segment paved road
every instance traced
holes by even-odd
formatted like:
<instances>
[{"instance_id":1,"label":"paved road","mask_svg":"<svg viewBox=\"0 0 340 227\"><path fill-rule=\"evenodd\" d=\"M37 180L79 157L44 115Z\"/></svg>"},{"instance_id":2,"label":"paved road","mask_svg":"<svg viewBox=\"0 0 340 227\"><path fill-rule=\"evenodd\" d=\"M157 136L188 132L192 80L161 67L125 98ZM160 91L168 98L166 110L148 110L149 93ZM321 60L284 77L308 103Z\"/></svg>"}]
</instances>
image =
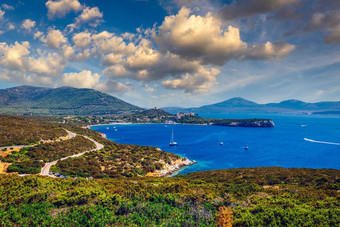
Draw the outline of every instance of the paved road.
<instances>
[{"instance_id":1,"label":"paved road","mask_svg":"<svg viewBox=\"0 0 340 227\"><path fill-rule=\"evenodd\" d=\"M63 129L69 134L65 137L61 137L58 139L54 141L44 141L47 142L53 142L60 141L61 139L65 140L70 139L76 136L77 134L70 131L66 129ZM26 147L31 147L36 146L39 144L35 144L31 145L22 145L8 146L0 147L0 151L1 150L6 148L7 149L14 148L12 149L21 148L19 149Z\"/></svg>"},{"instance_id":2,"label":"paved road","mask_svg":"<svg viewBox=\"0 0 340 227\"><path fill-rule=\"evenodd\" d=\"M64 160L68 158L72 158L81 156L85 154L86 153L93 151L102 150L100 149L104 148L104 145L99 143L96 141L86 136L82 136L85 137L87 139L88 139L95 143L96 148L91 150L80 153L65 157L55 161L47 163L45 165L41 170L41 171L40 175L45 176L56 177L53 175L49 175L50 169L53 165L57 164L58 161L60 160L60 161ZM78 134L74 133L73 133L75 137ZM71 131L70 133L72 133Z\"/></svg>"}]
</instances>

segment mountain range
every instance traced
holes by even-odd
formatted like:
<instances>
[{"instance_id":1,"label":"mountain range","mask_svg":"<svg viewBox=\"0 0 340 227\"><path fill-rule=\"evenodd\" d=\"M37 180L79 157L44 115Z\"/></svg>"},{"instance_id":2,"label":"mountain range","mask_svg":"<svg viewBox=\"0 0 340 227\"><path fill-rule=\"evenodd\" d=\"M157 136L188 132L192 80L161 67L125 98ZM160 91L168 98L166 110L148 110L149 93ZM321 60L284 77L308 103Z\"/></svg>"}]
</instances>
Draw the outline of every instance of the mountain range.
<instances>
[{"instance_id":1,"label":"mountain range","mask_svg":"<svg viewBox=\"0 0 340 227\"><path fill-rule=\"evenodd\" d=\"M110 95L91 89L81 89L69 87L51 88L24 86L20 86L1 90L0 91L0 113L23 114L55 115L94 115L117 114L132 113L141 111L143 109L137 106L130 104Z\"/></svg>"},{"instance_id":2,"label":"mountain range","mask_svg":"<svg viewBox=\"0 0 340 227\"><path fill-rule=\"evenodd\" d=\"M19 114L57 115L98 115L121 114L128 114L139 113L145 109L131 104L110 95L91 89L81 89L70 87L50 88L27 86L26 85L4 89L0 89L0 113ZM311 113L326 114L340 114L340 102L325 102L309 103L297 100L288 100L277 103L260 104L238 97L221 102L194 108L170 107L160 108L170 113L186 112L203 113L298 113L307 114Z\"/></svg>"},{"instance_id":3,"label":"mountain range","mask_svg":"<svg viewBox=\"0 0 340 227\"><path fill-rule=\"evenodd\" d=\"M313 103L309 103L294 99L290 100L283 101L279 103L260 104L238 97L236 97L225 101L209 105L205 105L200 107L189 108L175 107L165 107L161 109L171 113L184 112L207 113L227 113L231 112L236 113L247 112L268 113L302 113L307 114L311 113L326 114L340 114L340 101L331 102L329 101Z\"/></svg>"}]
</instances>

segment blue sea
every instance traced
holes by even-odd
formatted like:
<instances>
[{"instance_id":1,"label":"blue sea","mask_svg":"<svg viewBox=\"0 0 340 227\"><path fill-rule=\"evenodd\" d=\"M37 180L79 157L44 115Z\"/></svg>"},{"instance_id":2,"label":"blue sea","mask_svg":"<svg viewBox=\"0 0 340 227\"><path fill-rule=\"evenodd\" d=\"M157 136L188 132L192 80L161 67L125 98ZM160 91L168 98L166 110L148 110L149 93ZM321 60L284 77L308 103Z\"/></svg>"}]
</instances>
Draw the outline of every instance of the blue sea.
<instances>
[{"instance_id":1,"label":"blue sea","mask_svg":"<svg viewBox=\"0 0 340 227\"><path fill-rule=\"evenodd\" d=\"M272 166L289 167L324 168L340 169L340 116L294 115L270 114L262 115L250 114L200 114L200 116L212 118L268 118L273 120L275 124L275 128L251 128L193 125L171 124L137 124L94 126L91 129L99 131L106 134L107 138L116 142L124 144L147 145L158 147L166 151L197 161L196 164L182 169L178 174L184 174L204 170L224 169L246 167L268 167ZM172 130L174 130L174 140L180 145L176 147L170 147L169 142ZM247 144L248 150L243 149ZM220 145L220 141L223 141L223 145Z\"/></svg>"}]
</instances>

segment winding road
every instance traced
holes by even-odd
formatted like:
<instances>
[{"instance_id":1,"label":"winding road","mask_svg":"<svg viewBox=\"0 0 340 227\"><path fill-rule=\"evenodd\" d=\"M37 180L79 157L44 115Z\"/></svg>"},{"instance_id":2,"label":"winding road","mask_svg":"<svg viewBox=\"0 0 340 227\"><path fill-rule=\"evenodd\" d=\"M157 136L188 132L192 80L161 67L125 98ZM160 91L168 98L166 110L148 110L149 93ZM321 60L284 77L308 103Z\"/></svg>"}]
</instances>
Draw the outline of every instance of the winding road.
<instances>
[{"instance_id":1,"label":"winding road","mask_svg":"<svg viewBox=\"0 0 340 227\"><path fill-rule=\"evenodd\" d=\"M61 137L53 141L42 141L43 143L50 142L58 142L58 141L70 139L76 136L77 134L70 131L66 129L63 129L69 134L65 137ZM8 146L0 147L0 150L5 149L11 149L11 148L13 149L29 147L33 147L38 145L39 144L34 144L32 145L22 145Z\"/></svg>"},{"instance_id":2,"label":"winding road","mask_svg":"<svg viewBox=\"0 0 340 227\"><path fill-rule=\"evenodd\" d=\"M104 145L99 143L96 141L86 136L82 135L82 136L91 141L95 143L96 148L95 148L91 150L80 153L65 157L55 161L47 163L45 165L41 170L40 175L45 176L56 177L53 175L49 175L50 169L53 165L57 164L58 161L61 161L70 158L78 157L83 155L86 153L93 151L97 151L102 149L103 147L104 149ZM71 132L67 130L68 132L73 134L73 137L77 135L76 133Z\"/></svg>"}]
</instances>

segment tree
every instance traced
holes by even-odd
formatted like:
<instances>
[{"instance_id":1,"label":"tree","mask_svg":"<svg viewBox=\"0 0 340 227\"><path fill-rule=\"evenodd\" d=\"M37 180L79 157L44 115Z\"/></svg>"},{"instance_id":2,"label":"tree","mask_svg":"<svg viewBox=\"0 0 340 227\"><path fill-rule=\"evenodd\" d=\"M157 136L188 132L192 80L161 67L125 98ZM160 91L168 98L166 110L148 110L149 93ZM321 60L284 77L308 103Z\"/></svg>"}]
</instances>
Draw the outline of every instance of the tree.
<instances>
[{"instance_id":1,"label":"tree","mask_svg":"<svg viewBox=\"0 0 340 227\"><path fill-rule=\"evenodd\" d=\"M233 221L234 221L234 217L233 212L230 207L220 206L219 209L218 213L216 217L217 226L226 227L232 227Z\"/></svg>"}]
</instances>

